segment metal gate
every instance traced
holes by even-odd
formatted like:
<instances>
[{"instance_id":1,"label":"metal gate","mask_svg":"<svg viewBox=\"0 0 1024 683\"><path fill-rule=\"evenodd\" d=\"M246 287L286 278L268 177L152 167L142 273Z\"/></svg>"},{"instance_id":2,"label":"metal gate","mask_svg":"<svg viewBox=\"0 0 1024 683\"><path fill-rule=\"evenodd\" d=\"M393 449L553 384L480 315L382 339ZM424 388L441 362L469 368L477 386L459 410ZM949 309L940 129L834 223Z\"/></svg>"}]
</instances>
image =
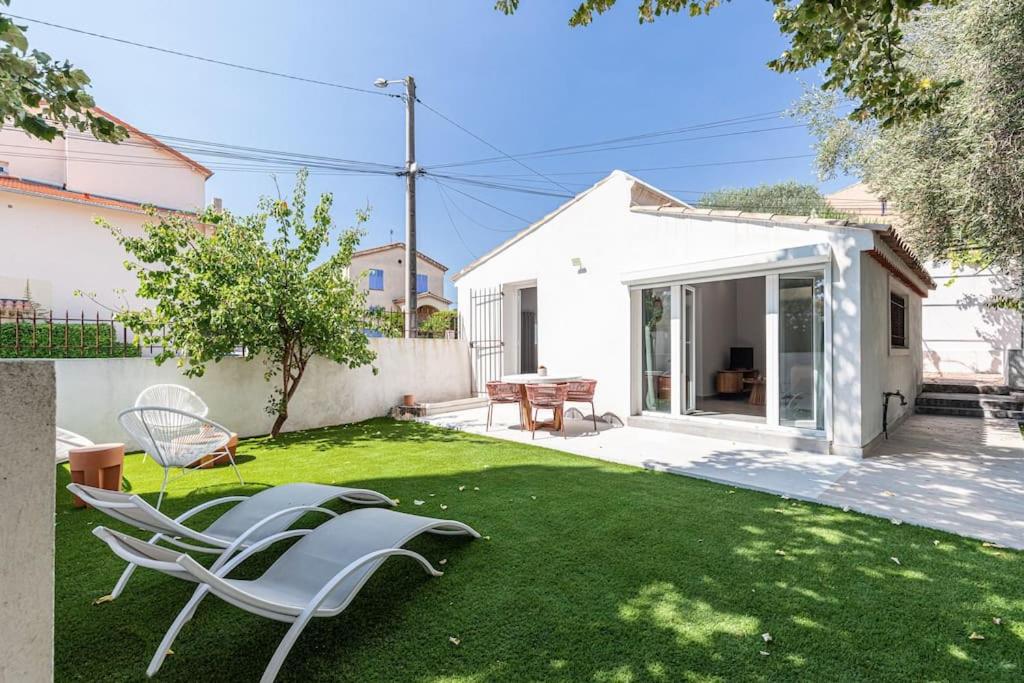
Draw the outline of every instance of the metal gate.
<instances>
[{"instance_id":1,"label":"metal gate","mask_svg":"<svg viewBox=\"0 0 1024 683\"><path fill-rule=\"evenodd\" d=\"M503 324L503 293L501 287L470 290L469 343L472 355L473 371L473 386L477 395L486 395L486 382L500 379L503 373L504 357L504 343L502 338Z\"/></svg>"}]
</instances>

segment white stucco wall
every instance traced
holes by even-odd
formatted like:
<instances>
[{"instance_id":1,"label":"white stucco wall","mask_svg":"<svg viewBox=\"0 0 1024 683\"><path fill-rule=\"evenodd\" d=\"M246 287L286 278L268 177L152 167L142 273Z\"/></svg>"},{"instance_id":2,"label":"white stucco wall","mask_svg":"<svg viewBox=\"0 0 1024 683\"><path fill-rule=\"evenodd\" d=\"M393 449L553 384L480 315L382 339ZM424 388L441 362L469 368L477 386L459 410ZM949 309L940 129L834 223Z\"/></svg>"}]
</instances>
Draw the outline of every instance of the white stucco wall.
<instances>
[{"instance_id":1,"label":"white stucco wall","mask_svg":"<svg viewBox=\"0 0 1024 683\"><path fill-rule=\"evenodd\" d=\"M901 406L898 397L889 400L888 420L891 427L913 412L914 401L920 390L922 379L922 298L904 286L879 264L865 254L862 258L864 310L861 343L863 351L862 391L864 398L864 410L862 416L862 427L865 443L869 443L882 433L883 419L882 412L883 392L900 390L907 399L907 406ZM907 299L907 349L890 349L889 318L889 304L890 288Z\"/></svg>"},{"instance_id":2,"label":"white stucco wall","mask_svg":"<svg viewBox=\"0 0 1024 683\"><path fill-rule=\"evenodd\" d=\"M0 132L0 161L8 161L8 176L52 184L69 190L187 211L201 210L205 204L205 178L203 174L179 158L136 137L131 137L121 144L103 143L77 132L50 142L37 140L12 127L4 127Z\"/></svg>"},{"instance_id":3,"label":"white stucco wall","mask_svg":"<svg viewBox=\"0 0 1024 683\"><path fill-rule=\"evenodd\" d=\"M138 280L122 265L128 256L107 230L94 224L93 217L102 217L131 235L142 235L142 224L149 218L143 214L8 193L0 193L0 256L0 288L0 298L23 296L25 279L48 283L49 297L43 287L33 283L33 296L44 306L53 310L55 316L63 316L67 310L73 317L84 311L88 318L99 312L102 317L109 318L109 311L84 297L75 297L75 290L94 292L98 301L107 306L117 307L122 299L116 290L124 290L131 305L140 302L134 295Z\"/></svg>"},{"instance_id":4,"label":"white stucco wall","mask_svg":"<svg viewBox=\"0 0 1024 683\"><path fill-rule=\"evenodd\" d=\"M773 226L727 219L713 220L646 215L629 211L631 179L618 171L583 198L555 215L550 221L498 251L456 280L463 330L471 313L471 291L513 282L537 281L538 294L539 359L551 372L579 374L598 379L597 411L613 411L621 416L630 415L630 298L621 276L631 271L696 263L817 244L829 244L833 255L833 329L837 337L833 358L834 443L855 448L862 446L861 397L861 336L860 251L874 247L873 234L862 228L833 229ZM582 260L582 272L572 264L573 257Z\"/></svg>"},{"instance_id":5,"label":"white stucco wall","mask_svg":"<svg viewBox=\"0 0 1024 683\"><path fill-rule=\"evenodd\" d=\"M939 287L924 301L923 322L924 369L929 372L947 373L1002 373L1005 350L1009 348L1020 348L1024 343L1020 313L989 307L986 303L995 295L1006 294L1018 297L1021 285L1011 277L988 269L981 270L968 268L956 271L947 264L933 264L929 268Z\"/></svg>"},{"instance_id":6,"label":"white stucco wall","mask_svg":"<svg viewBox=\"0 0 1024 683\"><path fill-rule=\"evenodd\" d=\"M54 510L55 498L54 435L55 389L53 364L49 361L0 361L0 519L2 523L0 530L0 681L39 683L53 680L54 583Z\"/></svg>"},{"instance_id":7,"label":"white stucco wall","mask_svg":"<svg viewBox=\"0 0 1024 683\"><path fill-rule=\"evenodd\" d=\"M127 437L115 419L121 410L132 407L139 392L151 384L166 383L182 384L195 390L210 407L209 417L245 437L268 433L274 419L264 411L273 387L263 379L264 366L261 362L230 358L209 366L203 378L191 379L183 377L171 361L160 367L148 359L69 359L56 361L58 424L97 441L124 441ZM421 403L465 398L470 395L470 377L467 344L458 340L415 340L380 338L369 340L378 357L374 363L380 372L375 376L369 366L352 370L318 357L311 362L292 401L285 432L347 423L384 415L408 393L413 393Z\"/></svg>"}]
</instances>

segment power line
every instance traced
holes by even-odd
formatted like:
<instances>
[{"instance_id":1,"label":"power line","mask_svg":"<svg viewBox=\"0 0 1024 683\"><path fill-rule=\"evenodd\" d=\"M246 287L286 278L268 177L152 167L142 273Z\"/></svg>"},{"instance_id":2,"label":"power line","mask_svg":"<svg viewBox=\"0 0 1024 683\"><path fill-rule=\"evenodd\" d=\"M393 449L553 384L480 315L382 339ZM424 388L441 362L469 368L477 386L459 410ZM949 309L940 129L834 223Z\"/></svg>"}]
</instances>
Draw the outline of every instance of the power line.
<instances>
[{"instance_id":1,"label":"power line","mask_svg":"<svg viewBox=\"0 0 1024 683\"><path fill-rule=\"evenodd\" d=\"M435 178L435 182L437 182L447 189L462 195L472 200L498 211L527 224L533 223L533 222L479 198L473 195L454 187L449 186L442 181Z\"/></svg>"},{"instance_id":2,"label":"power line","mask_svg":"<svg viewBox=\"0 0 1024 683\"><path fill-rule=\"evenodd\" d=\"M649 142L588 149L581 149L573 151L544 153L538 152L520 156L537 159L561 157L637 148L661 145L721 138L806 127L806 124L798 123L772 127L761 128L699 136ZM433 168L449 168L457 166L467 166L499 163L503 160L493 158L448 164L434 165ZM519 163L518 158L511 159Z\"/></svg>"},{"instance_id":3,"label":"power line","mask_svg":"<svg viewBox=\"0 0 1024 683\"><path fill-rule=\"evenodd\" d=\"M435 186L438 191L440 197L451 226L461 242L469 254L471 258L476 258L476 254L469 246L458 229L452 216L447 203L443 189L439 182L435 181Z\"/></svg>"},{"instance_id":4,"label":"power line","mask_svg":"<svg viewBox=\"0 0 1024 683\"><path fill-rule=\"evenodd\" d=\"M775 110L773 111L715 120L680 127L613 138L592 142L554 147L513 155L522 158L538 156L556 152L570 151L592 147L597 147L624 142L661 137L688 132L753 123L775 119L785 110ZM451 162L434 166L437 167L447 167L483 163L493 161L500 161L503 157L489 157L460 162Z\"/></svg>"},{"instance_id":5,"label":"power line","mask_svg":"<svg viewBox=\"0 0 1024 683\"><path fill-rule=\"evenodd\" d=\"M563 194L531 187L525 187L509 183L505 183L465 178L443 174L432 174L425 170L422 174L437 178L443 178L452 181L484 188L489 189L512 191L541 196L561 198L565 199L570 198L576 194L571 190L566 189L571 194Z\"/></svg>"},{"instance_id":6,"label":"power line","mask_svg":"<svg viewBox=\"0 0 1024 683\"><path fill-rule=\"evenodd\" d=\"M153 51L255 73L340 89L348 91L396 98L400 98L400 95L328 81L290 74L242 64L220 60L144 43L41 20L4 12L8 17L96 38L102 39Z\"/></svg>"},{"instance_id":7,"label":"power line","mask_svg":"<svg viewBox=\"0 0 1024 683\"><path fill-rule=\"evenodd\" d=\"M738 165L756 163L807 158L814 158L816 154L799 154L736 160L727 160L664 166L634 168L626 169L629 173L696 168L716 166ZM515 178L525 181L529 178L524 174L460 174L456 177L469 178ZM554 172L547 174L554 176L601 175L609 174L608 168L603 170Z\"/></svg>"},{"instance_id":8,"label":"power line","mask_svg":"<svg viewBox=\"0 0 1024 683\"><path fill-rule=\"evenodd\" d=\"M507 234L520 232L521 228L514 228L510 229L506 228L495 228L482 223L460 207L457 201L452 197L448 197L451 204L463 217L478 227L491 232Z\"/></svg>"},{"instance_id":9,"label":"power line","mask_svg":"<svg viewBox=\"0 0 1024 683\"><path fill-rule=\"evenodd\" d=\"M442 119L479 141L508 159L516 163L532 173L546 180L556 186L567 192L572 192L568 188L505 152L483 138L469 130L446 115L417 98L416 101Z\"/></svg>"}]
</instances>

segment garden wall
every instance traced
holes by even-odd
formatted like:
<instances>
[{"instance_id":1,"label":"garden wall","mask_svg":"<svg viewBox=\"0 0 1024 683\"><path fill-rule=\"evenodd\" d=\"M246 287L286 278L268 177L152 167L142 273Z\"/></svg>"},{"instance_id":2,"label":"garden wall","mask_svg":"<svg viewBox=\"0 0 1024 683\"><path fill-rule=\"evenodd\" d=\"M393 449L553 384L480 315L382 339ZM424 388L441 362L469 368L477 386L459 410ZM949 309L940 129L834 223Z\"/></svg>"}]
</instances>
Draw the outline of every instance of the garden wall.
<instances>
[{"instance_id":1,"label":"garden wall","mask_svg":"<svg viewBox=\"0 0 1024 683\"><path fill-rule=\"evenodd\" d=\"M191 379L184 377L171 359L159 367L151 359L126 358L122 359L61 359L55 361L57 380L57 423L62 427L77 432L97 442L125 441L127 436L115 419L120 411L133 406L139 391L152 384L171 383L189 386L210 406L210 417L243 437L268 434L274 418L264 411L274 386L264 380L264 363L232 357L209 365L203 378ZM375 376L369 366L352 370L325 359L315 358L310 364L291 403L290 416L283 430L292 431L348 423L385 415L409 392L425 403L470 397L470 362L467 342L459 340L377 338L369 340L378 357L373 364L380 371Z\"/></svg>"},{"instance_id":2,"label":"garden wall","mask_svg":"<svg viewBox=\"0 0 1024 683\"><path fill-rule=\"evenodd\" d=\"M0 521L3 525L0 535L0 681L39 682L52 681L54 604L54 490L55 486L54 449L54 370L52 361L0 361Z\"/></svg>"}]
</instances>

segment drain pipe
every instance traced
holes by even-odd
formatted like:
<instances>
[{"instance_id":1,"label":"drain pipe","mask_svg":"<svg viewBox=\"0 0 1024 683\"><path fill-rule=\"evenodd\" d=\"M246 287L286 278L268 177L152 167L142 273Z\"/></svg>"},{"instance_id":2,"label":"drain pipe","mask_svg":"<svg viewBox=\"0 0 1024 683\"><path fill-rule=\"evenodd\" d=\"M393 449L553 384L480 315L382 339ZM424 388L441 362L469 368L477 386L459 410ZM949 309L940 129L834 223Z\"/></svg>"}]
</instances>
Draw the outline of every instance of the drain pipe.
<instances>
[{"instance_id":1,"label":"drain pipe","mask_svg":"<svg viewBox=\"0 0 1024 683\"><path fill-rule=\"evenodd\" d=\"M887 431L888 423L887 417L889 401L892 397L896 396L899 397L901 406L907 406L907 400L901 392L902 391L898 390L893 392L888 391L883 393L883 433L887 441L888 435Z\"/></svg>"}]
</instances>

